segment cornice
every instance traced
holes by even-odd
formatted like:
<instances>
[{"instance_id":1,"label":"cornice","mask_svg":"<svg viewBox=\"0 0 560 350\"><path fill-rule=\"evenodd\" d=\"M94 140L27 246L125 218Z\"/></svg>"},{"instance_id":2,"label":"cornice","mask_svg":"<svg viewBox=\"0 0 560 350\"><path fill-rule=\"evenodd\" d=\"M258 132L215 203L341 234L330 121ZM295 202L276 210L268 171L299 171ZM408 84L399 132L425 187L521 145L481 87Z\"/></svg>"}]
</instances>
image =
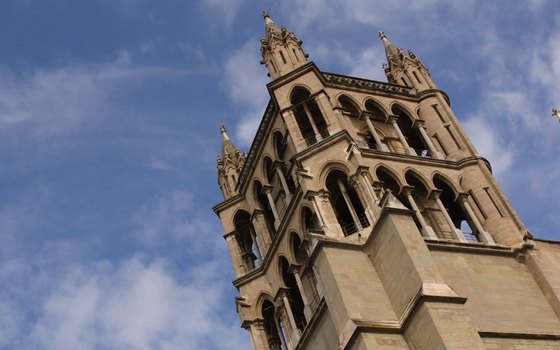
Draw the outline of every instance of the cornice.
<instances>
[{"instance_id":1,"label":"cornice","mask_svg":"<svg viewBox=\"0 0 560 350\"><path fill-rule=\"evenodd\" d=\"M341 86L353 88L368 91L373 91L380 92L408 97L417 97L413 89L405 86L364 79L332 73L322 72L322 74L328 86Z\"/></svg>"}]
</instances>

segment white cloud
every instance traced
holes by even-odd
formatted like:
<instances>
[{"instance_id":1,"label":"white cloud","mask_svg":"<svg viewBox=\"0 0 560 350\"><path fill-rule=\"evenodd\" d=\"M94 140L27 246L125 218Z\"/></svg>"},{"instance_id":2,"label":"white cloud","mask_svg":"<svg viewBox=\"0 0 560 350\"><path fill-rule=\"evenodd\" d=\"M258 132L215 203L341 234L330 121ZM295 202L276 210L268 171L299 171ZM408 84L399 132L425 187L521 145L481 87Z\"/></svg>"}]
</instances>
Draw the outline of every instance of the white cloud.
<instances>
[{"instance_id":1,"label":"white cloud","mask_svg":"<svg viewBox=\"0 0 560 350\"><path fill-rule=\"evenodd\" d=\"M260 65L259 51L258 46L259 41L255 38L252 38L239 49L229 57L225 65L225 71L222 83L223 88L234 106L238 108L241 116L239 123L236 128L236 134L245 145L249 144L253 139L257 128L265 110L269 95L264 87L269 80L266 75L266 68Z\"/></svg>"},{"instance_id":2,"label":"white cloud","mask_svg":"<svg viewBox=\"0 0 560 350\"><path fill-rule=\"evenodd\" d=\"M210 21L212 21L214 25L224 25L226 29L230 28L240 9L247 0L203 0L202 3L206 9L207 15Z\"/></svg>"},{"instance_id":3,"label":"white cloud","mask_svg":"<svg viewBox=\"0 0 560 350\"><path fill-rule=\"evenodd\" d=\"M245 334L238 330L237 320L225 318L219 312L222 294L225 286L215 278L223 273L218 264L203 264L205 275L187 274L191 278L183 282L172 272L168 263L163 260L144 262L138 256L116 265L106 262L73 267L49 294L43 305L41 316L32 328L29 347L45 349L139 349L238 349L247 347Z\"/></svg>"}]
</instances>

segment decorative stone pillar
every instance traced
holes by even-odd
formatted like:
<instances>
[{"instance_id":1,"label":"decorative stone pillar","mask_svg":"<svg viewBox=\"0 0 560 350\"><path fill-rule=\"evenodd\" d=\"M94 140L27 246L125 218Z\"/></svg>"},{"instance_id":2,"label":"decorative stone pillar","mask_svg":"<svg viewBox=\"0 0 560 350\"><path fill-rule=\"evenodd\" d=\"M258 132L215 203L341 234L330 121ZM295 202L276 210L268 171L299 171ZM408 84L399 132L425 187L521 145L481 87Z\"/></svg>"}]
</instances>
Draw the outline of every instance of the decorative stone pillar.
<instances>
[{"instance_id":1,"label":"decorative stone pillar","mask_svg":"<svg viewBox=\"0 0 560 350\"><path fill-rule=\"evenodd\" d=\"M321 140L322 138L316 125L313 117L309 110L309 109L306 102L304 101L302 104L303 107L306 115L314 133L316 138L317 142Z\"/></svg>"},{"instance_id":2,"label":"decorative stone pillar","mask_svg":"<svg viewBox=\"0 0 560 350\"><path fill-rule=\"evenodd\" d=\"M331 124L328 111L332 110L332 106L324 90L322 90L317 94L313 96L314 101L316 102L319 108L327 126L330 126Z\"/></svg>"},{"instance_id":3,"label":"decorative stone pillar","mask_svg":"<svg viewBox=\"0 0 560 350\"><path fill-rule=\"evenodd\" d=\"M386 145L382 143L381 139L380 139L374 126L371 120L371 116L370 113L362 113L364 120L365 120L369 130L375 141L377 146L377 150L382 151L388 152L389 151Z\"/></svg>"},{"instance_id":4,"label":"decorative stone pillar","mask_svg":"<svg viewBox=\"0 0 560 350\"><path fill-rule=\"evenodd\" d=\"M417 128L429 150L432 158L437 159L444 159L439 152L438 152L426 131L425 122L422 120L415 120L413 126L413 127Z\"/></svg>"},{"instance_id":5,"label":"decorative stone pillar","mask_svg":"<svg viewBox=\"0 0 560 350\"><path fill-rule=\"evenodd\" d=\"M290 349L287 345L287 340L285 339L285 335L282 328L280 324L278 315L274 315L274 320L280 340L282 347L282 349Z\"/></svg>"},{"instance_id":6,"label":"decorative stone pillar","mask_svg":"<svg viewBox=\"0 0 560 350\"><path fill-rule=\"evenodd\" d=\"M332 238L341 238L342 229L339 224L329 199L329 195L328 191L321 190L320 192L310 192L307 196L312 199L313 206L316 211L318 219L319 219L323 230L326 236Z\"/></svg>"},{"instance_id":7,"label":"decorative stone pillar","mask_svg":"<svg viewBox=\"0 0 560 350\"><path fill-rule=\"evenodd\" d=\"M265 192L267 198L275 220L274 225L277 230L278 228L280 223L280 219L278 214L274 200L272 196L272 191L273 187L268 185L267 185L263 187L263 191Z\"/></svg>"},{"instance_id":8,"label":"decorative stone pillar","mask_svg":"<svg viewBox=\"0 0 560 350\"><path fill-rule=\"evenodd\" d=\"M293 107L289 107L281 112L282 117L285 124L292 138L296 151L299 152L306 148L307 146L306 140L304 139L296 119Z\"/></svg>"},{"instance_id":9,"label":"decorative stone pillar","mask_svg":"<svg viewBox=\"0 0 560 350\"><path fill-rule=\"evenodd\" d=\"M309 301L305 292L301 278L299 274L300 265L292 265L290 268L289 272L290 272L294 275L297 285L299 291L304 305L304 315L308 323L311 319L312 315L312 311L310 307Z\"/></svg>"},{"instance_id":10,"label":"decorative stone pillar","mask_svg":"<svg viewBox=\"0 0 560 350\"><path fill-rule=\"evenodd\" d=\"M337 180L337 184L345 202L356 225L358 231L362 229L362 227L358 216L351 202L345 187L339 177Z\"/></svg>"},{"instance_id":11,"label":"decorative stone pillar","mask_svg":"<svg viewBox=\"0 0 560 350\"><path fill-rule=\"evenodd\" d=\"M441 201L440 196L443 191L439 189L435 189L430 192L431 198L435 200L438 207L445 219L450 229L452 237L457 240L464 242L467 242L462 232L458 229L455 226L445 207Z\"/></svg>"},{"instance_id":12,"label":"decorative stone pillar","mask_svg":"<svg viewBox=\"0 0 560 350\"><path fill-rule=\"evenodd\" d=\"M287 315L288 320L292 329L291 336L291 340L293 345L297 344L298 340L299 342L300 332L297 326L288 298L288 292L286 289L282 289L279 291L284 307L284 309Z\"/></svg>"},{"instance_id":13,"label":"decorative stone pillar","mask_svg":"<svg viewBox=\"0 0 560 350\"><path fill-rule=\"evenodd\" d=\"M249 229L251 237L255 246L255 252L259 265L261 264L263 259L260 246L259 241L257 238L254 228L250 225Z\"/></svg>"},{"instance_id":14,"label":"decorative stone pillar","mask_svg":"<svg viewBox=\"0 0 560 350\"><path fill-rule=\"evenodd\" d=\"M264 320L256 320L244 323L243 328L249 331L250 335L251 342L254 348L254 349L258 349L271 350L280 349L280 342L278 339L278 347L274 348L270 346L268 338L265 331L264 324Z\"/></svg>"},{"instance_id":15,"label":"decorative stone pillar","mask_svg":"<svg viewBox=\"0 0 560 350\"><path fill-rule=\"evenodd\" d=\"M470 221L474 224L478 234L481 241L489 244L494 245L495 243L491 235L486 231L485 231L474 212L468 201L469 193L459 193L458 197L457 199L462 206L465 210L470 219Z\"/></svg>"},{"instance_id":16,"label":"decorative stone pillar","mask_svg":"<svg viewBox=\"0 0 560 350\"><path fill-rule=\"evenodd\" d=\"M273 235L268 226L264 215L264 211L261 209L255 209L252 215L251 222L258 238L260 243L262 244L261 248L261 252L265 255L268 250L271 243L271 239Z\"/></svg>"},{"instance_id":17,"label":"decorative stone pillar","mask_svg":"<svg viewBox=\"0 0 560 350\"><path fill-rule=\"evenodd\" d=\"M375 215L372 208L374 203L368 190L364 185L363 178L360 174L359 176L360 168L356 174L350 177L351 184L356 190L358 194L364 208L366 216L369 222L372 223L374 220Z\"/></svg>"},{"instance_id":18,"label":"decorative stone pillar","mask_svg":"<svg viewBox=\"0 0 560 350\"><path fill-rule=\"evenodd\" d=\"M241 276L244 272L244 265L241 259L241 251L237 240L235 235L235 231L230 232L224 235L232 261L232 262L236 276Z\"/></svg>"},{"instance_id":19,"label":"decorative stone pillar","mask_svg":"<svg viewBox=\"0 0 560 350\"><path fill-rule=\"evenodd\" d=\"M281 183L283 189L286 194L286 207L290 201L292 197L292 193L290 191L284 174L282 170L282 165L281 163L277 163L276 168L276 172L279 179Z\"/></svg>"},{"instance_id":20,"label":"decorative stone pillar","mask_svg":"<svg viewBox=\"0 0 560 350\"><path fill-rule=\"evenodd\" d=\"M395 115L389 115L388 120L387 118L387 123L391 124L396 132L400 141L405 149L405 153L409 155L417 155L415 151L411 149L407 141L399 127L397 121L399 117Z\"/></svg>"},{"instance_id":21,"label":"decorative stone pillar","mask_svg":"<svg viewBox=\"0 0 560 350\"><path fill-rule=\"evenodd\" d=\"M436 239L438 238L433 230L434 229L427 224L414 199L412 195L412 192L414 188L413 186L403 186L402 191L406 196L414 212L417 219L421 226L421 232L424 237L432 239Z\"/></svg>"}]
</instances>

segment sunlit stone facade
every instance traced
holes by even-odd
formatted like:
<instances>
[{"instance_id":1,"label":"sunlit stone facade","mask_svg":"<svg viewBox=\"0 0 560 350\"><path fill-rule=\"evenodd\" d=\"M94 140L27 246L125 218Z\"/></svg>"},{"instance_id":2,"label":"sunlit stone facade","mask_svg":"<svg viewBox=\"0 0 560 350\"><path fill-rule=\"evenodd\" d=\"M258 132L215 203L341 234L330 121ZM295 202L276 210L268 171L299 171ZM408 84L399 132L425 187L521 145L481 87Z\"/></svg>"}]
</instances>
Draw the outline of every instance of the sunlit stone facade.
<instances>
[{"instance_id":1,"label":"sunlit stone facade","mask_svg":"<svg viewBox=\"0 0 560 350\"><path fill-rule=\"evenodd\" d=\"M222 127L223 151L218 160L218 178L225 200L213 208L222 222L235 273L234 286L240 291L235 306L254 349L560 349L560 244L532 238L494 179L489 162L476 151L450 107L448 96L436 87L428 71L412 51L405 54L380 33L387 57L385 69L389 84L320 71L307 57L297 36L276 24L264 13L266 36L261 41L262 60L273 80L267 85L271 98L248 155L238 151Z\"/></svg>"}]
</instances>

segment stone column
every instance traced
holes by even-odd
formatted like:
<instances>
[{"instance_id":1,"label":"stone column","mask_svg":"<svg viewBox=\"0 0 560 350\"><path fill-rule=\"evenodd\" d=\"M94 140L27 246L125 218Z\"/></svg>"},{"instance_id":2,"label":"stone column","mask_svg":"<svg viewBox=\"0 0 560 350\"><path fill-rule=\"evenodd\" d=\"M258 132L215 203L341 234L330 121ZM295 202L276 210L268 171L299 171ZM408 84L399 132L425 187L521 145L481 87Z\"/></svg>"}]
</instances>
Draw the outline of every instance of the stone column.
<instances>
[{"instance_id":1,"label":"stone column","mask_svg":"<svg viewBox=\"0 0 560 350\"><path fill-rule=\"evenodd\" d=\"M374 202L371 197L371 195L368 190L364 184L362 175L356 174L350 177L351 185L355 188L358 193L363 206L365 210L365 214L369 222L372 223L374 220L375 214L372 209ZM361 171L359 169L357 173Z\"/></svg>"},{"instance_id":2,"label":"stone column","mask_svg":"<svg viewBox=\"0 0 560 350\"><path fill-rule=\"evenodd\" d=\"M474 212L468 201L469 193L459 193L457 200L458 200L467 213L472 223L474 224L478 234L479 234L479 239L483 242L485 242L489 244L494 245L495 243L493 239L489 233L485 231Z\"/></svg>"},{"instance_id":3,"label":"stone column","mask_svg":"<svg viewBox=\"0 0 560 350\"><path fill-rule=\"evenodd\" d=\"M255 209L252 216L251 221L255 230L260 243L262 244L261 251L264 255L267 252L271 243L271 239L274 234L270 231L265 219L263 209Z\"/></svg>"},{"instance_id":4,"label":"stone column","mask_svg":"<svg viewBox=\"0 0 560 350\"><path fill-rule=\"evenodd\" d=\"M255 246L255 253L260 266L261 262L262 264L262 255L258 239L257 238L256 234L253 227L252 228L252 224L250 228L249 226L249 232L250 230L251 237Z\"/></svg>"},{"instance_id":5,"label":"stone column","mask_svg":"<svg viewBox=\"0 0 560 350\"><path fill-rule=\"evenodd\" d=\"M433 159L444 159L439 152L438 152L426 131L425 122L422 120L415 120L413 127L416 127L420 133L427 146Z\"/></svg>"},{"instance_id":6,"label":"stone column","mask_svg":"<svg viewBox=\"0 0 560 350\"><path fill-rule=\"evenodd\" d=\"M369 130L375 141L377 145L377 150L388 152L389 151L386 145L382 143L373 124L369 113L363 113L363 115Z\"/></svg>"},{"instance_id":7,"label":"stone column","mask_svg":"<svg viewBox=\"0 0 560 350\"><path fill-rule=\"evenodd\" d=\"M391 115L388 118L387 122L391 124L395 130L397 134L400 141L405 149L405 153L409 155L417 155L415 151L414 150L410 148L407 141L399 127L397 121L399 116Z\"/></svg>"},{"instance_id":8,"label":"stone column","mask_svg":"<svg viewBox=\"0 0 560 350\"><path fill-rule=\"evenodd\" d=\"M282 328L279 322L278 317L277 315L274 315L274 320L280 340L282 345L282 349L289 349L287 345L287 341L286 341L284 333Z\"/></svg>"},{"instance_id":9,"label":"stone column","mask_svg":"<svg viewBox=\"0 0 560 350\"><path fill-rule=\"evenodd\" d=\"M361 224L359 220L359 218L352 204L348 195L345 187L340 178L338 179L337 180L337 184L342 194L344 200L357 227L358 231L362 229Z\"/></svg>"},{"instance_id":10,"label":"stone column","mask_svg":"<svg viewBox=\"0 0 560 350\"><path fill-rule=\"evenodd\" d=\"M298 265L292 265L290 268L290 272L294 275L297 285L299 291L304 305L304 315L307 321L308 322L309 322L312 316L312 311L310 307L309 301L305 292L301 278L299 274L299 270L300 266Z\"/></svg>"},{"instance_id":11,"label":"stone column","mask_svg":"<svg viewBox=\"0 0 560 350\"><path fill-rule=\"evenodd\" d=\"M314 119L309 110L306 102L303 102L302 105L304 109L305 113L312 128L315 135L317 141L320 141L322 138L316 125Z\"/></svg>"},{"instance_id":12,"label":"stone column","mask_svg":"<svg viewBox=\"0 0 560 350\"><path fill-rule=\"evenodd\" d=\"M281 183L283 189L286 194L286 207L291 200L292 196L292 195L288 187L286 179L281 167L280 163L279 165L276 166L276 172L278 176Z\"/></svg>"},{"instance_id":13,"label":"stone column","mask_svg":"<svg viewBox=\"0 0 560 350\"><path fill-rule=\"evenodd\" d=\"M320 224L322 230L324 231L325 229L325 223L319 206L318 205L317 200L318 202L317 196L319 195L312 195L311 198L311 202L316 215Z\"/></svg>"},{"instance_id":14,"label":"stone column","mask_svg":"<svg viewBox=\"0 0 560 350\"><path fill-rule=\"evenodd\" d=\"M421 226L421 232L424 237L432 239L436 239L438 238L433 230L434 229L427 224L416 203L412 195L412 190L413 192L414 187L410 186L403 186L402 190L405 194L414 212L417 219Z\"/></svg>"},{"instance_id":15,"label":"stone column","mask_svg":"<svg viewBox=\"0 0 560 350\"><path fill-rule=\"evenodd\" d=\"M254 349L270 350L268 349L275 350L270 348L267 335L264 328L264 324L263 320L256 320L249 323L244 327L249 331L252 345L253 345Z\"/></svg>"},{"instance_id":16,"label":"stone column","mask_svg":"<svg viewBox=\"0 0 560 350\"><path fill-rule=\"evenodd\" d=\"M295 116L293 107L289 107L291 108L286 109L281 112L282 117L291 136L295 147L297 152L299 152L306 148L307 146L306 140L304 139L298 124Z\"/></svg>"},{"instance_id":17,"label":"stone column","mask_svg":"<svg viewBox=\"0 0 560 350\"><path fill-rule=\"evenodd\" d=\"M278 228L280 221L279 217L274 200L272 196L272 186L266 185L263 189L269 202L269 204L273 213L274 218L275 220L274 225L276 229Z\"/></svg>"},{"instance_id":18,"label":"stone column","mask_svg":"<svg viewBox=\"0 0 560 350\"><path fill-rule=\"evenodd\" d=\"M281 290L281 296L287 316L288 319L290 323L290 325L292 329L291 339L293 345L297 344L298 341L300 336L299 330L295 321L291 307L290 303L289 302L287 294L287 290L283 289L285 290Z\"/></svg>"},{"instance_id":19,"label":"stone column","mask_svg":"<svg viewBox=\"0 0 560 350\"><path fill-rule=\"evenodd\" d=\"M331 109L332 109L332 105L328 99L324 89L317 94L313 97L319 108L327 126L331 126L331 123L328 116L327 109L326 105L327 106Z\"/></svg>"},{"instance_id":20,"label":"stone column","mask_svg":"<svg viewBox=\"0 0 560 350\"><path fill-rule=\"evenodd\" d=\"M430 196L436 201L437 205L445 219L450 229L452 237L457 240L464 242L467 242L462 232L458 229L455 226L445 207L441 201L440 196L443 190L435 189L431 191Z\"/></svg>"},{"instance_id":21,"label":"stone column","mask_svg":"<svg viewBox=\"0 0 560 350\"><path fill-rule=\"evenodd\" d=\"M235 236L235 231L230 232L224 235L232 261L232 262L236 276L242 275L244 271L243 269L244 265L241 259L241 255L239 245L237 240Z\"/></svg>"}]
</instances>

